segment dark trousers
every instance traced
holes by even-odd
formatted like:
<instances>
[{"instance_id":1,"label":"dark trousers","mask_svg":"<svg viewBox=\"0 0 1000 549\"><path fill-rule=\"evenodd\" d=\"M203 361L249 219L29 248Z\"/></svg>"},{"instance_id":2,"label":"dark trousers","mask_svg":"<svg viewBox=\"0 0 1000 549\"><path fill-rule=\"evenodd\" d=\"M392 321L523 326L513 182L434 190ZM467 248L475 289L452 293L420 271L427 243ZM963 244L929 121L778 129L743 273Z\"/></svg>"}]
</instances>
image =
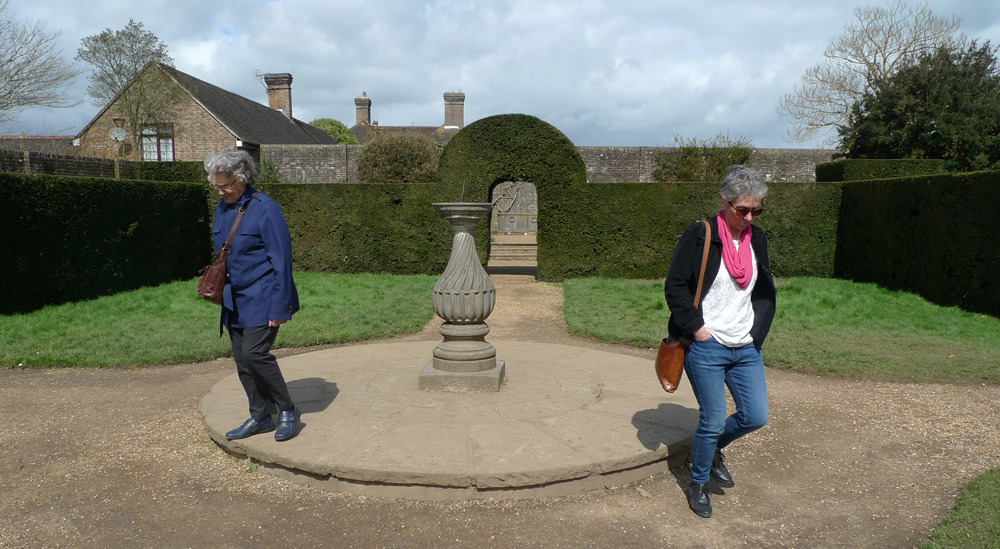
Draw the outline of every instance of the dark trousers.
<instances>
[{"instance_id":1,"label":"dark trousers","mask_svg":"<svg viewBox=\"0 0 1000 549\"><path fill-rule=\"evenodd\" d=\"M263 326L250 328L229 328L230 336L239 379L248 397L250 416L255 419L262 419L283 410L291 409L294 405L289 395L287 386L274 355L269 352L276 338L278 327Z\"/></svg>"}]
</instances>

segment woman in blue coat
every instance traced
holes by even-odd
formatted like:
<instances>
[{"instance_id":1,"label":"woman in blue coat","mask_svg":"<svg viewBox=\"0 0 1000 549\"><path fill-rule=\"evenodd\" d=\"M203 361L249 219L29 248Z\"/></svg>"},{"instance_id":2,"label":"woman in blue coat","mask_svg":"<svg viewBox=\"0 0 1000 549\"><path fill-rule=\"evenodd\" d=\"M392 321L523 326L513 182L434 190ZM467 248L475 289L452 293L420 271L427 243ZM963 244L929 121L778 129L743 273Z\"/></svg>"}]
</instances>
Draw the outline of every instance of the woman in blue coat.
<instances>
[{"instance_id":1,"label":"woman in blue coat","mask_svg":"<svg viewBox=\"0 0 1000 549\"><path fill-rule=\"evenodd\" d=\"M227 440L239 439L274 430L276 440L283 441L295 436L300 413L291 398L276 359L270 352L280 326L288 321L299 308L298 294L292 276L291 241L288 227L280 207L269 196L254 189L258 173L254 159L245 151L232 149L207 156L204 164L211 184L221 197L215 215L213 229L216 253L222 248L241 210L244 214L237 228L227 261L228 283L225 288L220 320L220 336L224 327L229 331L239 379L248 397L250 418L239 427L226 433ZM272 417L278 415L276 425Z\"/></svg>"}]
</instances>

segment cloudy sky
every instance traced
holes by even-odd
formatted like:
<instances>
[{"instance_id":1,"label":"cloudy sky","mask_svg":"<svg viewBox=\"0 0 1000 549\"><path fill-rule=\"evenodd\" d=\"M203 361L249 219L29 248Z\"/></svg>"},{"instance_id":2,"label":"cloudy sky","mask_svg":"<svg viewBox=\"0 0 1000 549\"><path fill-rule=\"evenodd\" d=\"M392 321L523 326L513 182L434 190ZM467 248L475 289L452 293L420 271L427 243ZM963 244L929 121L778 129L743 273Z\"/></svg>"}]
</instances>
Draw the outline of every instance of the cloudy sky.
<instances>
[{"instance_id":1,"label":"cloudy sky","mask_svg":"<svg viewBox=\"0 0 1000 549\"><path fill-rule=\"evenodd\" d=\"M331 116L350 126L355 122L354 99L365 92L372 101L372 117L384 125L442 125L444 91L465 92L465 123L503 112L535 115L559 128L577 145L672 145L676 136L706 139L723 132L732 137L747 136L757 147L816 147L822 140L799 144L785 140L789 122L775 113L779 98L793 89L806 69L820 62L828 41L842 33L858 3L839 0L487 0L10 0L9 10L18 20L45 20L47 31L61 31L62 54L72 60L83 38L110 28L118 31L134 18L166 43L178 69L266 105L266 90L253 74L286 72L293 74L293 116L304 121ZM86 95L86 72L71 89L82 104L68 109L33 109L21 115L17 125L0 128L0 134L69 135L79 132L99 110ZM1000 44L1000 2L992 0L928 0L935 14L960 17L965 35Z\"/></svg>"}]
</instances>

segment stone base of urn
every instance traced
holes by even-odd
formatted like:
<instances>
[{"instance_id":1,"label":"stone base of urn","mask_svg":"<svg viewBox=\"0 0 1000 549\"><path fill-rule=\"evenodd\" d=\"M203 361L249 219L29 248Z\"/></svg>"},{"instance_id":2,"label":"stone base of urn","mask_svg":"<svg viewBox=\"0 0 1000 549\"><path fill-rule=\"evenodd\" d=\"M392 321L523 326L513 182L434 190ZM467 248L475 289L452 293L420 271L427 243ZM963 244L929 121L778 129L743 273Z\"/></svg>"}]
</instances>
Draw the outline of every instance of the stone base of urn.
<instances>
[{"instance_id":1,"label":"stone base of urn","mask_svg":"<svg viewBox=\"0 0 1000 549\"><path fill-rule=\"evenodd\" d=\"M505 375L505 363L501 360L496 360L496 349L484 339L490 328L485 323L467 324L453 324L447 322L441 325L440 332L445 339L433 350L433 357L424 368L418 377L418 388L423 391L484 392L499 392Z\"/></svg>"},{"instance_id":2,"label":"stone base of urn","mask_svg":"<svg viewBox=\"0 0 1000 549\"><path fill-rule=\"evenodd\" d=\"M499 392L505 375L505 365L503 360L495 360L495 367L490 370L481 372L452 372L439 370L434 367L434 360L430 360L425 366L418 377L418 386L421 391L464 392Z\"/></svg>"}]
</instances>

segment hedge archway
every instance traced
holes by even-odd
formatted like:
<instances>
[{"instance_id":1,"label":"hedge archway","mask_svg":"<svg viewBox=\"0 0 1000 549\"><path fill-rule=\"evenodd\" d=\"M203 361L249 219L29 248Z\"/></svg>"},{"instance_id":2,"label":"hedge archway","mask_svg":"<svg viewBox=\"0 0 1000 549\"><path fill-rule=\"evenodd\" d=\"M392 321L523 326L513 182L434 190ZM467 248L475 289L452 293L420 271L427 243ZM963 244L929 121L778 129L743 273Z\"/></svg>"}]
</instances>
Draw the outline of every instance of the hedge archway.
<instances>
[{"instance_id":1,"label":"hedge archway","mask_svg":"<svg viewBox=\"0 0 1000 549\"><path fill-rule=\"evenodd\" d=\"M555 127L533 116L521 114L504 114L481 119L465 127L451 139L441 155L438 171L441 201L489 202L492 187L502 181L522 180L534 184L538 195L538 278L542 280L559 280L572 277L577 268L563 260L561 250L592 249L591 243L585 241L589 236L570 230L587 210L583 194L586 181L586 166L575 145ZM489 242L489 224L481 223L476 232L477 246L481 254L487 253Z\"/></svg>"}]
</instances>

